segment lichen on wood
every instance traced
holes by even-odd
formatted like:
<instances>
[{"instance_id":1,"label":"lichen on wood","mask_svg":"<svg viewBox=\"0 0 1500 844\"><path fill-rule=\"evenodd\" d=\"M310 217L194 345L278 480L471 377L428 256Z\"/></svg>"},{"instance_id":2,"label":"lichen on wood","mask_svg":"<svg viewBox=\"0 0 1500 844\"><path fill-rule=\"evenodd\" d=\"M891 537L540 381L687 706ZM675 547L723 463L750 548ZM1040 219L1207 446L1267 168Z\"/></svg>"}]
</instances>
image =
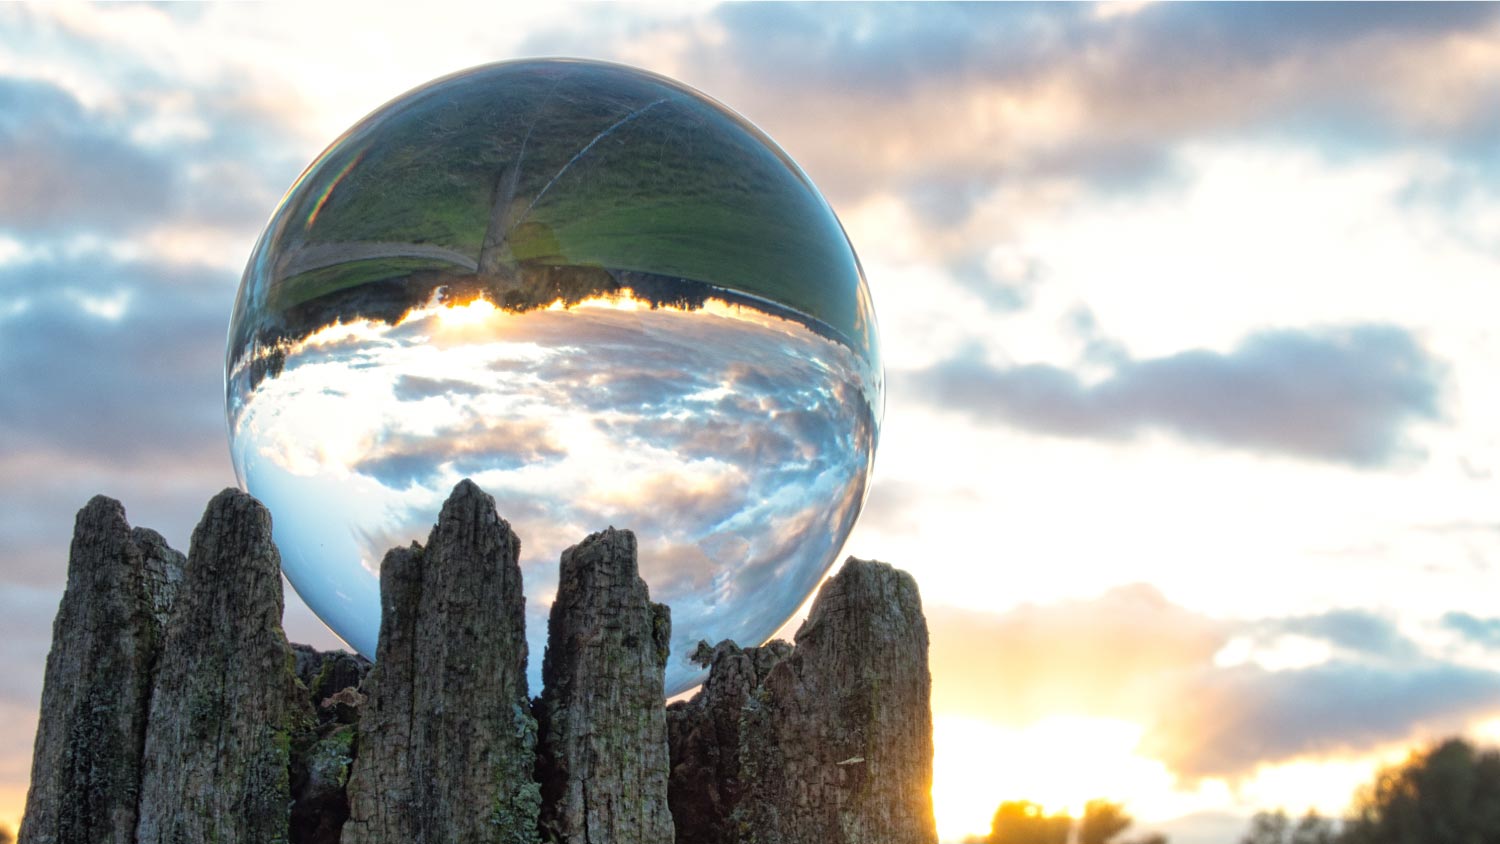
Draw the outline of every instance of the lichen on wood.
<instances>
[{"instance_id":1,"label":"lichen on wood","mask_svg":"<svg viewBox=\"0 0 1500 844\"><path fill-rule=\"evenodd\" d=\"M669 764L663 695L664 675L670 638L670 613L664 605L651 603L647 586L639 576L636 537L629 531L610 529L592 535L562 554L558 592L549 617L548 644L543 667L543 692L535 706L540 732L538 775L543 800L542 829L544 841L560 844L665 844L673 840L673 826L667 799Z\"/></svg>"},{"instance_id":2,"label":"lichen on wood","mask_svg":"<svg viewBox=\"0 0 1500 844\"><path fill-rule=\"evenodd\" d=\"M98 495L77 514L69 559L67 584L54 624L53 640L45 671L39 724L33 752L31 783L19 840L28 844L133 844L137 820L141 762L153 676L159 656L165 622L171 613L185 559L152 530L130 527L121 503Z\"/></svg>"},{"instance_id":3,"label":"lichen on wood","mask_svg":"<svg viewBox=\"0 0 1500 844\"><path fill-rule=\"evenodd\" d=\"M281 627L283 600L278 551L272 541L270 514L257 500L238 490L228 488L212 499L194 532L178 598L169 621L154 682L143 754L137 844L177 844L181 842L286 842L291 799L289 777L293 745L305 741L313 723L306 690L296 677L294 656Z\"/></svg>"}]
</instances>

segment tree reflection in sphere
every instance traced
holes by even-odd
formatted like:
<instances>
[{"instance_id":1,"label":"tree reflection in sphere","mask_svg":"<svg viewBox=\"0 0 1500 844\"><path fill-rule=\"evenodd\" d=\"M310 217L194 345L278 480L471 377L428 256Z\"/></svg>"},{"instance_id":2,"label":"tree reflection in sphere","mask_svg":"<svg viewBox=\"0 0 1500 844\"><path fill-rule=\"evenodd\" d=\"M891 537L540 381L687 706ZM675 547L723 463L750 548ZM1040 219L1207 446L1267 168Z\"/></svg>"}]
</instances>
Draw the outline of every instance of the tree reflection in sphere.
<instances>
[{"instance_id":1,"label":"tree reflection in sphere","mask_svg":"<svg viewBox=\"0 0 1500 844\"><path fill-rule=\"evenodd\" d=\"M234 305L226 362L226 403L233 461L241 484L270 507L287 577L314 612L359 652L374 655L379 625L378 567L387 548L424 539L448 492L466 476L489 492L520 538L534 686L562 550L610 524L636 531L642 577L674 614L667 692L681 691L700 679L687 657L699 640L761 643L793 614L833 563L862 506L878 433L884 392L873 311L857 259L835 215L800 169L760 131L716 102L666 78L614 65L550 59L496 64L446 77L400 97L353 127L315 160L285 196L253 252Z\"/></svg>"}]
</instances>

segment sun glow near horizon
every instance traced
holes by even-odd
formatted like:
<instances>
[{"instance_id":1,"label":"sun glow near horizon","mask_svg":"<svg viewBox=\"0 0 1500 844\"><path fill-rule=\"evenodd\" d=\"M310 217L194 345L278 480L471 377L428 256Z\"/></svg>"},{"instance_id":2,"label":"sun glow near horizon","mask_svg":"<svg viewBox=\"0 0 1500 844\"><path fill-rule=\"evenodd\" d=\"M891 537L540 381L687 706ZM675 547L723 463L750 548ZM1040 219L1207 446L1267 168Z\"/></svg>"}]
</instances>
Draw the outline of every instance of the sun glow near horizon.
<instances>
[{"instance_id":1,"label":"sun glow near horizon","mask_svg":"<svg viewBox=\"0 0 1500 844\"><path fill-rule=\"evenodd\" d=\"M1046 814L1066 813L1078 819L1091 799L1121 803L1138 826L1148 828L1198 813L1232 810L1244 813L1246 824L1252 812L1280 808L1295 816L1312 809L1329 818L1343 817L1360 786L1372 780L1381 768L1399 763L1423 745L1421 741L1393 743L1371 753L1298 758L1259 767L1236 781L1212 776L1190 782L1173 773L1164 762L1144 756L1137 750L1146 729L1128 720L1066 715L1050 716L1016 728L987 720L936 713L934 717L934 767L932 796L940 842L955 842L989 833L994 813L1003 801L1035 802ZM1500 720L1471 730L1485 739L1500 733Z\"/></svg>"},{"instance_id":2,"label":"sun glow near horizon","mask_svg":"<svg viewBox=\"0 0 1500 844\"><path fill-rule=\"evenodd\" d=\"M1048 813L1064 811L1078 816L1089 799L1102 798L1123 802L1133 813L1153 818L1172 813L1160 796L1172 794L1172 776L1163 763L1137 755L1134 751L1144 730L1139 725L1116 719L1069 716L1051 716L1019 728L1007 727L990 721L938 714L934 719L934 760L933 799L940 840L951 841L987 833L995 810L1003 800L1028 800L1041 805Z\"/></svg>"}]
</instances>

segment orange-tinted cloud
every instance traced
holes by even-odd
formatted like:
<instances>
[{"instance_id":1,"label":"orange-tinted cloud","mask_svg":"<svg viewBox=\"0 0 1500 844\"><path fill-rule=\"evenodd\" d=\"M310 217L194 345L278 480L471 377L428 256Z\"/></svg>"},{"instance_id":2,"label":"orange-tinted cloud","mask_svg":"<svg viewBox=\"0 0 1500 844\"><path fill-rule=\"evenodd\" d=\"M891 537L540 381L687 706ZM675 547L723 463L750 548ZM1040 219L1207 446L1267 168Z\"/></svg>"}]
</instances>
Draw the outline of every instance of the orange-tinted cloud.
<instances>
[{"instance_id":1,"label":"orange-tinted cloud","mask_svg":"<svg viewBox=\"0 0 1500 844\"><path fill-rule=\"evenodd\" d=\"M1201 669L1228 640L1229 626L1169 602L1157 589L1143 583L1113 589L1096 598L1045 605L1026 604L1000 615L944 608L929 610L935 709L1019 725L1046 715L1069 714L1140 719L1154 711L1165 688L1177 685L1183 676Z\"/></svg>"},{"instance_id":2,"label":"orange-tinted cloud","mask_svg":"<svg viewBox=\"0 0 1500 844\"><path fill-rule=\"evenodd\" d=\"M1112 589L1093 599L1023 606L998 614L929 607L935 711L1021 726L1051 715L1119 718L1146 726L1139 753L1160 760L1187 782L1203 777L1241 778L1259 766L1299 758L1365 753L1398 742L1455 731L1500 710L1500 672L1454 663L1421 648L1383 615L1340 608L1313 615L1231 622L1214 619L1172 603L1153 587L1139 584ZM1275 669L1250 661L1228 663L1220 653L1232 639L1250 639L1271 647L1284 635L1326 644L1327 654L1304 665Z\"/></svg>"}]
</instances>

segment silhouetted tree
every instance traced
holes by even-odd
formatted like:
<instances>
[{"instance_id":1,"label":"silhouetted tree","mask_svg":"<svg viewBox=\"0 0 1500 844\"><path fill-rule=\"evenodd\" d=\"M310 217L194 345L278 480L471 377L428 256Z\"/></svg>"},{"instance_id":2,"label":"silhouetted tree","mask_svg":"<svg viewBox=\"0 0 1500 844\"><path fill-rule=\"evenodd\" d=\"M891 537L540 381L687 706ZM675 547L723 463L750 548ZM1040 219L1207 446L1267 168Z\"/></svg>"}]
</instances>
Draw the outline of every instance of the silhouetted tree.
<instances>
[{"instance_id":1,"label":"silhouetted tree","mask_svg":"<svg viewBox=\"0 0 1500 844\"><path fill-rule=\"evenodd\" d=\"M0 827L0 844L13 844L14 840L13 834L7 827Z\"/></svg>"},{"instance_id":2,"label":"silhouetted tree","mask_svg":"<svg viewBox=\"0 0 1500 844\"><path fill-rule=\"evenodd\" d=\"M1104 844L1129 828L1134 820L1125 812L1122 804L1096 798L1086 803L1079 827L1079 844Z\"/></svg>"},{"instance_id":3,"label":"silhouetted tree","mask_svg":"<svg viewBox=\"0 0 1500 844\"><path fill-rule=\"evenodd\" d=\"M1333 821L1323 817L1314 810L1310 810L1298 822L1292 832L1291 844L1335 844L1341 839Z\"/></svg>"},{"instance_id":4,"label":"silhouetted tree","mask_svg":"<svg viewBox=\"0 0 1500 844\"><path fill-rule=\"evenodd\" d=\"M1463 739L1454 738L1443 742L1425 752L1414 753L1404 764L1383 769L1372 784L1361 789L1356 796L1353 814L1346 821L1340 844L1464 844L1500 841L1500 750L1479 750Z\"/></svg>"},{"instance_id":5,"label":"silhouetted tree","mask_svg":"<svg viewBox=\"0 0 1500 844\"><path fill-rule=\"evenodd\" d=\"M1123 840L1118 837L1134 824L1134 819L1124 811L1123 804L1100 799L1088 801L1078 827L1077 844L1167 844L1167 837L1160 833L1150 833Z\"/></svg>"},{"instance_id":6,"label":"silhouetted tree","mask_svg":"<svg viewBox=\"0 0 1500 844\"><path fill-rule=\"evenodd\" d=\"M1311 810L1294 824L1282 808L1271 812L1261 811L1252 817L1250 828L1239 844L1334 844L1340 840L1334 822L1319 815L1315 810Z\"/></svg>"},{"instance_id":7,"label":"silhouetted tree","mask_svg":"<svg viewBox=\"0 0 1500 844\"><path fill-rule=\"evenodd\" d=\"M1047 816L1041 806L1029 801L1008 801L1001 804L993 817L991 833L986 844L1066 844L1073 822L1072 817L1065 812Z\"/></svg>"},{"instance_id":8,"label":"silhouetted tree","mask_svg":"<svg viewBox=\"0 0 1500 844\"><path fill-rule=\"evenodd\" d=\"M1239 844L1287 844L1290 822L1286 812L1280 808L1273 812L1263 811L1258 812L1252 817L1248 831L1240 840Z\"/></svg>"},{"instance_id":9,"label":"silhouetted tree","mask_svg":"<svg viewBox=\"0 0 1500 844\"><path fill-rule=\"evenodd\" d=\"M968 839L964 844L1067 844L1075 826L1075 819L1066 811L1048 816L1040 805L1027 801L1009 801L1001 804L994 817L989 837ZM1150 834L1127 841L1119 841L1118 837L1133 824L1133 819L1125 812L1122 804L1096 798L1086 804L1082 817L1076 821L1077 831L1076 844L1167 844L1167 838L1160 834Z\"/></svg>"}]
</instances>

